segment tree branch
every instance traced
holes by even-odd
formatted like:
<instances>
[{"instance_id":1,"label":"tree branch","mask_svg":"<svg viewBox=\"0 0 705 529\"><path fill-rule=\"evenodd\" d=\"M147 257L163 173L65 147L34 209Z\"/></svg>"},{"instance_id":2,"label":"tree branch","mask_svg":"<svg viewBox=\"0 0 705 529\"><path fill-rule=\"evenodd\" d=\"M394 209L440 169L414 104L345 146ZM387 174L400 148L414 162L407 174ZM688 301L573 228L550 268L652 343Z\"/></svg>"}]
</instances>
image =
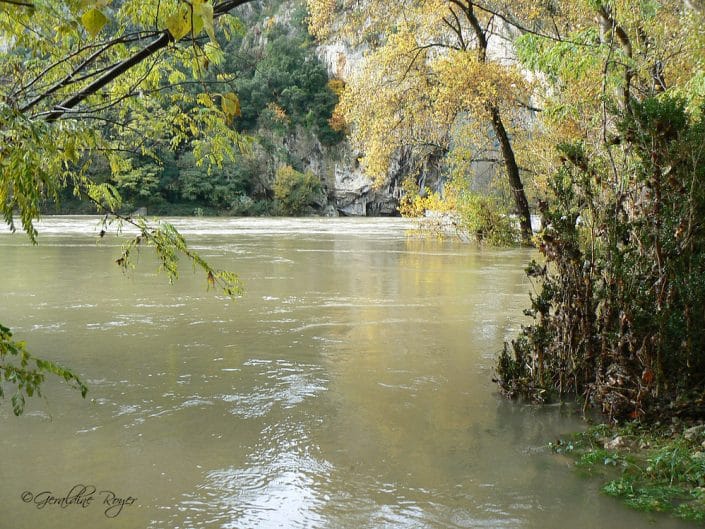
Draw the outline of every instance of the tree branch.
<instances>
[{"instance_id":1,"label":"tree branch","mask_svg":"<svg viewBox=\"0 0 705 529\"><path fill-rule=\"evenodd\" d=\"M123 35L122 37L98 44L87 45L80 48L48 66L43 70L31 81L11 94L13 98L17 98L19 94L25 92L45 76L49 71L79 55L84 52L94 48L99 47L99 49L86 59L62 80L58 82L20 109L21 112L25 112L30 109L46 97L64 86L83 80L88 76L84 76L77 80L72 77L93 62L103 53L114 45L127 43L142 39L149 36L153 37L155 33L153 31L146 34L142 32L129 35ZM96 75L94 71L88 77Z\"/></svg>"},{"instance_id":2,"label":"tree branch","mask_svg":"<svg viewBox=\"0 0 705 529\"><path fill-rule=\"evenodd\" d=\"M32 3L20 1L21 0L0 0L0 3L3 3L21 7L32 8L35 6Z\"/></svg>"},{"instance_id":3,"label":"tree branch","mask_svg":"<svg viewBox=\"0 0 705 529\"><path fill-rule=\"evenodd\" d=\"M144 48L121 62L77 93L58 104L50 111L44 115L47 122L53 122L92 95L135 66L175 41L168 31L164 30L161 35ZM252 0L225 0L214 6L214 18L223 16L236 7L250 2Z\"/></svg>"},{"instance_id":4,"label":"tree branch","mask_svg":"<svg viewBox=\"0 0 705 529\"><path fill-rule=\"evenodd\" d=\"M601 4L596 8L600 23L604 31L610 31L617 39L624 53L629 59L633 59L633 50L631 40L623 27L618 24L611 11L611 9L603 4ZM630 113L631 105L631 83L634 76L634 69L630 66L625 64L624 79L624 84L622 88L622 103L626 111Z\"/></svg>"},{"instance_id":5,"label":"tree branch","mask_svg":"<svg viewBox=\"0 0 705 529\"><path fill-rule=\"evenodd\" d=\"M463 50L467 50L467 45L463 36L462 26L455 10L451 7L449 7L449 11L450 11L455 21L455 25L449 20L445 17L443 17L443 21L457 36L459 40L460 45Z\"/></svg>"},{"instance_id":6,"label":"tree branch","mask_svg":"<svg viewBox=\"0 0 705 529\"><path fill-rule=\"evenodd\" d=\"M522 32L534 35L538 37L553 41L571 44L583 47L597 47L591 44L563 38L559 33L553 35L534 30L522 24L512 17L474 1L474 6L480 10L497 17L518 30Z\"/></svg>"}]
</instances>

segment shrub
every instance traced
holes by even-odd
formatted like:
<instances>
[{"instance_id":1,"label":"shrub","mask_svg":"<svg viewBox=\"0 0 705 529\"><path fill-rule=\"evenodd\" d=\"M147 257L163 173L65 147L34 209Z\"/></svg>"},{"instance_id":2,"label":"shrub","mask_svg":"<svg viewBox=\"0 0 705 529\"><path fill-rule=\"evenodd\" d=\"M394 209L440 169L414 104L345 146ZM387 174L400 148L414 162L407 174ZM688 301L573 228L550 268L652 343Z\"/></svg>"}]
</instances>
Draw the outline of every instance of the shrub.
<instances>
[{"instance_id":1,"label":"shrub","mask_svg":"<svg viewBox=\"0 0 705 529\"><path fill-rule=\"evenodd\" d=\"M459 198L457 205L461 226L479 242L484 242L494 246L513 246L519 241L519 233L518 224L502 209L497 200L490 196L467 192Z\"/></svg>"},{"instance_id":2,"label":"shrub","mask_svg":"<svg viewBox=\"0 0 705 529\"><path fill-rule=\"evenodd\" d=\"M462 238L473 237L477 242L497 246L514 246L519 240L519 232L518 225L501 206L499 201L492 196L482 195L468 191L466 183L458 184L455 180L447 184L444 198L437 192L431 192L427 187L422 194L413 179L409 178L402 183L404 193L400 200L399 210L402 216L415 218L425 216L432 221L430 228L435 231L447 231L451 225ZM444 217L450 222L443 222Z\"/></svg>"},{"instance_id":3,"label":"shrub","mask_svg":"<svg viewBox=\"0 0 705 529\"><path fill-rule=\"evenodd\" d=\"M500 357L498 382L506 392L542 400L551 395L584 395L613 419L652 418L662 414L702 416L705 410L696 397L705 393L705 278L705 161L701 155L705 126L702 115L687 114L683 101L667 97L657 97L634 103L619 125L624 161L616 171L603 151L588 153L581 144L560 146L563 165L552 177L550 201L542 204L544 230L537 239L546 264L532 263L527 272L542 284L527 313L534 320Z\"/></svg>"},{"instance_id":4,"label":"shrub","mask_svg":"<svg viewBox=\"0 0 705 529\"><path fill-rule=\"evenodd\" d=\"M289 215L298 215L305 212L308 207L320 201L322 193L322 188L320 180L316 175L309 171L302 173L287 165L279 168L276 172L274 186L274 193L283 213Z\"/></svg>"}]
</instances>

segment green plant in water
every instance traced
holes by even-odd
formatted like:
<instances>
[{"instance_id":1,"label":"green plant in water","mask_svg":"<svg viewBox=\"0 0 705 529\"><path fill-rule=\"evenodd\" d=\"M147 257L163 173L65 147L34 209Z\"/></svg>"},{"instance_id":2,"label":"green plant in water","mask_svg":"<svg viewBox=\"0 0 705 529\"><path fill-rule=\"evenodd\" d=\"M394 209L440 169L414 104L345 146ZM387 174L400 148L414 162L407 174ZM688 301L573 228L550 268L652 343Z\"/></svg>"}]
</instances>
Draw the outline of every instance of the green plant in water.
<instances>
[{"instance_id":1,"label":"green plant in water","mask_svg":"<svg viewBox=\"0 0 705 529\"><path fill-rule=\"evenodd\" d=\"M567 440L562 440L551 446L555 452L569 455L575 459L576 467L592 476L597 475L607 480L601 490L606 494L620 499L631 508L644 511L667 512L684 519L695 521L705 521L705 455L701 451L700 438L686 439L682 433L669 428L647 428L636 423L629 423L620 427L611 427L607 425L598 425ZM603 445L609 442L614 442L620 438L619 448L607 450Z\"/></svg>"},{"instance_id":2,"label":"green plant in water","mask_svg":"<svg viewBox=\"0 0 705 529\"><path fill-rule=\"evenodd\" d=\"M551 198L540 206L545 230L536 238L546 263L533 263L526 272L540 284L526 313L533 320L500 356L497 381L508 395L524 395L538 401L582 395L614 420L657 417L661 414L703 415L702 395L705 390L705 357L699 353L705 346L705 305L705 232L699 219L705 218L705 161L699 154L705 127L702 114L689 114L680 99L663 96L632 103L630 114L622 116L617 128L629 147L625 152L618 184L605 183L609 162L591 152L581 143L559 146L564 163L551 179Z\"/></svg>"},{"instance_id":3,"label":"green plant in water","mask_svg":"<svg viewBox=\"0 0 705 529\"><path fill-rule=\"evenodd\" d=\"M478 242L485 242L493 246L515 246L520 239L519 224L510 217L506 209L502 208L496 198L467 191L460 196L457 202L457 209L462 227L475 237Z\"/></svg>"},{"instance_id":4,"label":"green plant in water","mask_svg":"<svg viewBox=\"0 0 705 529\"><path fill-rule=\"evenodd\" d=\"M493 196L471 192L468 188L468 183L462 175L454 174L446 185L444 195L426 188L421 190L413 178L406 178L401 187L404 193L400 201L399 211L403 216L415 218L424 217L422 227L443 235L451 226L461 238L472 238L478 242L492 246L508 247L516 245L520 239L519 224L508 214L508 209L502 206L500 200Z\"/></svg>"}]
</instances>

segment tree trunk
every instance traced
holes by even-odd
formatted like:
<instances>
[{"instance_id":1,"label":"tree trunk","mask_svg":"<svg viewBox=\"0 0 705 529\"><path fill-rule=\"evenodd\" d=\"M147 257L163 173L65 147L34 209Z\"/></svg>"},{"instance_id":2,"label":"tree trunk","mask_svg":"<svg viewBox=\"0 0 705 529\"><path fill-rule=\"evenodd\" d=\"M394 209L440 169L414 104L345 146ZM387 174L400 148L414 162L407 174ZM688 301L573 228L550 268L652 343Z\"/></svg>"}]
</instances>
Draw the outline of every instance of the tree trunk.
<instances>
[{"instance_id":1,"label":"tree trunk","mask_svg":"<svg viewBox=\"0 0 705 529\"><path fill-rule=\"evenodd\" d=\"M525 244L531 244L532 233L530 213L528 202L521 179L519 170L514 153L510 138L502 121L500 113L498 108L494 106L490 108L493 131L500 144L501 151L511 190L520 222L520 226L522 239Z\"/></svg>"},{"instance_id":2,"label":"tree trunk","mask_svg":"<svg viewBox=\"0 0 705 529\"><path fill-rule=\"evenodd\" d=\"M493 131L501 147L501 152L520 223L521 236L524 244L531 245L532 231L529 206L521 179L512 144L506 129L502 121L498 106L492 105L487 108L490 112ZM482 63L488 62L487 52L488 44L487 28L483 28L474 11L475 6L473 0L468 0L464 3L460 0L450 0L455 4L462 8L468 20L477 40L477 46L478 60Z\"/></svg>"}]
</instances>

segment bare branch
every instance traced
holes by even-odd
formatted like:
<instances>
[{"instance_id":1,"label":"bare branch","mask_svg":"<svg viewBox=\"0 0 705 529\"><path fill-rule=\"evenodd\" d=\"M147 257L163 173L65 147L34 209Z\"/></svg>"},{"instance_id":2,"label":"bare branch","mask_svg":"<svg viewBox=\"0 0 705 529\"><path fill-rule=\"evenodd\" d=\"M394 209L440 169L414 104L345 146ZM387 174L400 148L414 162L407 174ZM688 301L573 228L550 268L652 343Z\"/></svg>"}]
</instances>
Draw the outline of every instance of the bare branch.
<instances>
[{"instance_id":1,"label":"bare branch","mask_svg":"<svg viewBox=\"0 0 705 529\"><path fill-rule=\"evenodd\" d=\"M117 39L113 39L99 43L90 44L79 48L61 59L49 65L43 70L31 81L16 91L11 94L14 99L20 94L27 91L38 82L53 69L67 62L85 52L92 49L100 47L99 53L102 53L114 45L128 43L155 36L155 32L138 32L125 35ZM91 61L85 61L81 65L73 70L72 74L67 75L66 80L88 65Z\"/></svg>"},{"instance_id":2,"label":"bare branch","mask_svg":"<svg viewBox=\"0 0 705 529\"><path fill-rule=\"evenodd\" d=\"M474 6L480 10L501 19L506 23L523 33L527 33L542 38L553 41L572 44L583 47L596 47L598 46L584 42L576 41L564 38L558 33L555 35L538 31L528 27L515 19L515 18L481 4L474 2Z\"/></svg>"},{"instance_id":3,"label":"bare branch","mask_svg":"<svg viewBox=\"0 0 705 529\"><path fill-rule=\"evenodd\" d=\"M460 45L463 50L467 50L467 45L463 36L462 26L459 18L457 14L453 8L449 6L449 10L451 13L455 22L455 25L449 20L445 17L443 17L443 22L457 35Z\"/></svg>"}]
</instances>

